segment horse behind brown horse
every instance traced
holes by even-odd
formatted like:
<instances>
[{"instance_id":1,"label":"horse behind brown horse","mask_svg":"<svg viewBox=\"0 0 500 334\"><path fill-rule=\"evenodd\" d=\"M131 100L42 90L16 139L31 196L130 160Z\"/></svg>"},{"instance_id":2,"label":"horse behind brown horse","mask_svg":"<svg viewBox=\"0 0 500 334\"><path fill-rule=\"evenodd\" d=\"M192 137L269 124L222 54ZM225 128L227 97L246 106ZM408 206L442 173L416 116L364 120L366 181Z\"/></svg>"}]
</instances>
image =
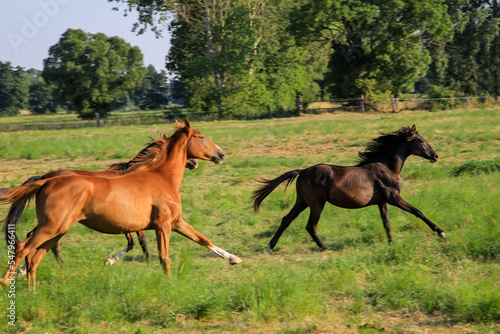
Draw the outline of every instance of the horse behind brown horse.
<instances>
[{"instance_id":1,"label":"horse behind brown horse","mask_svg":"<svg viewBox=\"0 0 500 334\"><path fill-rule=\"evenodd\" d=\"M15 225L11 226L6 222L7 242L11 239L9 233L14 234L15 244L15 256L9 265L9 269L1 282L5 285L12 279L20 262L26 257L29 264L27 273L30 287L36 287L36 267L49 250L69 229L77 221L91 229L107 234L121 234L144 230L152 230L156 232L160 263L166 272L170 274L169 245L170 232L174 231L210 249L218 255L233 264L241 262L239 258L214 245L211 241L193 228L181 218L182 208L180 188L187 159L201 159L211 161L217 164L224 160L224 154L220 148L198 131L192 128L186 118L184 126L179 124L174 134L168 138L168 144L165 151L158 151L156 156L141 161L146 167L121 176L107 177L73 175L57 177L9 189L0 194L0 201L16 202L36 195L36 208L38 224L32 236L20 243L15 236Z\"/></svg>"},{"instance_id":2,"label":"horse behind brown horse","mask_svg":"<svg viewBox=\"0 0 500 334\"><path fill-rule=\"evenodd\" d=\"M284 217L277 231L268 246L268 253L272 252L283 232L301 212L310 206L310 214L306 229L318 246L322 249L327 249L317 235L317 225L326 201L336 206L349 209L363 208L372 205L378 205L389 244L392 240L388 211L388 203L413 214L424 221L433 231L437 232L439 237L446 238L445 234L420 211L406 202L400 195L401 187L400 173L407 158L411 155L416 155L435 163L439 156L423 137L418 133L414 124L412 128L404 127L398 130L381 136L373 140L364 152L359 153L360 161L356 166L349 167L324 164L320 164L304 169L296 169L271 180L262 179L263 186L256 190L253 194L255 213L262 202L276 187L287 180L287 187L297 176L296 188L297 196L295 204L289 213Z\"/></svg>"}]
</instances>

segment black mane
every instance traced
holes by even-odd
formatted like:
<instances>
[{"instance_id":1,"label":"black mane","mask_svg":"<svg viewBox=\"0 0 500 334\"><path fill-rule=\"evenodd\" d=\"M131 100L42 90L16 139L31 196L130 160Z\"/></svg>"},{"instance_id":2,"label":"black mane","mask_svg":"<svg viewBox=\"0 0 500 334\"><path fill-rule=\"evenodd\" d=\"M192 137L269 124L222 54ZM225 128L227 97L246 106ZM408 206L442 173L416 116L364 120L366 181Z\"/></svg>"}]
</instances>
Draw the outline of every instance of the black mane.
<instances>
[{"instance_id":1,"label":"black mane","mask_svg":"<svg viewBox=\"0 0 500 334\"><path fill-rule=\"evenodd\" d=\"M382 133L382 135L374 139L369 143L364 151L358 153L359 159L357 166L361 166L370 163L377 162L390 156L395 153L395 151L399 146L402 142L406 141L406 139L411 133L411 129L408 127L403 127L398 130L388 133Z\"/></svg>"}]
</instances>

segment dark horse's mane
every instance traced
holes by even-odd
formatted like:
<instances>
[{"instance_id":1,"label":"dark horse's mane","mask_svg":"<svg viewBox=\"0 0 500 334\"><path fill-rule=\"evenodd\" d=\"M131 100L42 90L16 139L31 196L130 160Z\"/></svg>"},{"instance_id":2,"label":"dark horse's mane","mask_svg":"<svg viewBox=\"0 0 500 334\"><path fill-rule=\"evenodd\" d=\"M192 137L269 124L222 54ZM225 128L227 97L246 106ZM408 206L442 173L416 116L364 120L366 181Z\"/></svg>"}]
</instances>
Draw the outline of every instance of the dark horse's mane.
<instances>
[{"instance_id":1,"label":"dark horse's mane","mask_svg":"<svg viewBox=\"0 0 500 334\"><path fill-rule=\"evenodd\" d=\"M155 140L152 139L134 158L127 162L113 164L106 170L112 171L119 175L128 173L145 168L153 168L159 165L163 161L167 154L166 148L169 142L174 139L179 137L182 127L178 127L173 135L169 137L163 135L159 138Z\"/></svg>"},{"instance_id":2,"label":"dark horse's mane","mask_svg":"<svg viewBox=\"0 0 500 334\"><path fill-rule=\"evenodd\" d=\"M381 136L374 139L369 143L364 151L358 153L359 159L357 166L361 166L370 163L377 162L391 155L398 148L400 143L406 141L408 136L412 133L411 129L408 127L403 127L398 130L388 133L381 133Z\"/></svg>"}]
</instances>

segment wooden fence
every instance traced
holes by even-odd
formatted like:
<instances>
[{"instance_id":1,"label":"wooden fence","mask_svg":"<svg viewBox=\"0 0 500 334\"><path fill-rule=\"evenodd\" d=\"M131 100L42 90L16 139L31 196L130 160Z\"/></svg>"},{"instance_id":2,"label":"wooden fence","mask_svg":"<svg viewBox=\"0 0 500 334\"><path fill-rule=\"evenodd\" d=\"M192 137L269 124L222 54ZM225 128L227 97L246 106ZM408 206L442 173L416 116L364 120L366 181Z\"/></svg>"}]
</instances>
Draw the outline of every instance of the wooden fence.
<instances>
[{"instance_id":1,"label":"wooden fence","mask_svg":"<svg viewBox=\"0 0 500 334\"><path fill-rule=\"evenodd\" d=\"M300 99L296 100L296 114L307 113L333 112L339 110L348 110L364 112L368 106L371 110L383 112L398 112L402 110L433 110L450 109L462 107L468 107L480 103L496 103L500 102L499 98L482 96L483 97L474 96L443 98L395 98L391 96L387 103L381 103L378 101L376 107L367 99L362 96L358 98L326 100L320 101L306 101Z\"/></svg>"},{"instance_id":2,"label":"wooden fence","mask_svg":"<svg viewBox=\"0 0 500 334\"><path fill-rule=\"evenodd\" d=\"M358 98L346 99L336 99L320 101L296 100L295 111L291 105L287 112L274 112L267 106L268 117L287 117L304 113L311 113L334 112L340 110L347 110L365 112L366 106L375 111L390 112L397 112L403 110L430 110L449 109L459 107L467 107L479 103L499 103L500 99L496 97L479 97L427 98L398 99L393 97L384 105L377 104L378 109L373 106L368 99L362 96ZM46 120L11 123L0 123L0 132L31 130L43 130L66 129L102 126L135 125L140 125L170 123L175 119L182 120L187 117L191 120L197 120L212 121L220 118L220 111L191 112L173 109L165 112L144 112L131 115L117 113L104 119L82 120L75 119L65 120ZM248 112L246 119L253 119L252 112Z\"/></svg>"},{"instance_id":3,"label":"wooden fence","mask_svg":"<svg viewBox=\"0 0 500 334\"><path fill-rule=\"evenodd\" d=\"M140 113L133 115L123 115L117 114L105 118L101 118L96 115L95 119L82 120L78 119L64 120L46 120L9 123L0 123L0 132L34 130L46 130L69 129L92 127L123 126L128 125L143 125L154 124L171 123L174 119L183 120L186 116L191 120L213 120L217 118L217 112L174 112L170 113Z\"/></svg>"},{"instance_id":4,"label":"wooden fence","mask_svg":"<svg viewBox=\"0 0 500 334\"><path fill-rule=\"evenodd\" d=\"M310 113L325 112L332 112L336 110L353 110L363 112L365 112L365 106L368 101L362 96L358 98L346 99L337 99L318 101L311 101L299 99L296 100L296 110L297 116L304 112Z\"/></svg>"}]
</instances>

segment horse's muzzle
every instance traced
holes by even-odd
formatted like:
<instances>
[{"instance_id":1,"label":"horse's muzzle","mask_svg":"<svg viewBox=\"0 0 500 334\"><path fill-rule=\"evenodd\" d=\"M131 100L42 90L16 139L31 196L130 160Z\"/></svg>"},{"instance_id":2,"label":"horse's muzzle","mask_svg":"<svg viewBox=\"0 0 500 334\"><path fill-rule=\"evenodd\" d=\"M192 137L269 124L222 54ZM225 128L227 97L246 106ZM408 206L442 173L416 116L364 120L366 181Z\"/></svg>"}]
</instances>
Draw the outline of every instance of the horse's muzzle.
<instances>
[{"instance_id":1,"label":"horse's muzzle","mask_svg":"<svg viewBox=\"0 0 500 334\"><path fill-rule=\"evenodd\" d=\"M213 158L210 160L216 164L221 164L224 160L225 155L222 151L218 154L218 156L211 157Z\"/></svg>"}]
</instances>

